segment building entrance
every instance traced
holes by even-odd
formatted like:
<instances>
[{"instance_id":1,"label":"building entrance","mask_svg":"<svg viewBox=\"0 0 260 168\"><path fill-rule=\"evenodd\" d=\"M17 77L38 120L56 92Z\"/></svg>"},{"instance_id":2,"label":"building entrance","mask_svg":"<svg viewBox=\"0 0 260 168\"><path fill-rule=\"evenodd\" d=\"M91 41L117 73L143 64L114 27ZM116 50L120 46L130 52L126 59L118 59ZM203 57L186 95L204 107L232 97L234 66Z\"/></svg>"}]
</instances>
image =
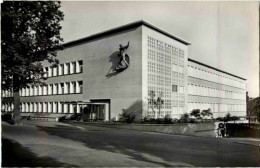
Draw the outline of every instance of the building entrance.
<instances>
[{"instance_id":1,"label":"building entrance","mask_svg":"<svg viewBox=\"0 0 260 168\"><path fill-rule=\"evenodd\" d=\"M83 117L85 121L108 121L109 119L109 104L107 103L88 103L90 104L86 104L86 105L83 109Z\"/></svg>"},{"instance_id":2,"label":"building entrance","mask_svg":"<svg viewBox=\"0 0 260 168\"><path fill-rule=\"evenodd\" d=\"M84 108L84 116L85 120L90 121L104 121L105 119L105 105L88 105L88 106Z\"/></svg>"}]
</instances>

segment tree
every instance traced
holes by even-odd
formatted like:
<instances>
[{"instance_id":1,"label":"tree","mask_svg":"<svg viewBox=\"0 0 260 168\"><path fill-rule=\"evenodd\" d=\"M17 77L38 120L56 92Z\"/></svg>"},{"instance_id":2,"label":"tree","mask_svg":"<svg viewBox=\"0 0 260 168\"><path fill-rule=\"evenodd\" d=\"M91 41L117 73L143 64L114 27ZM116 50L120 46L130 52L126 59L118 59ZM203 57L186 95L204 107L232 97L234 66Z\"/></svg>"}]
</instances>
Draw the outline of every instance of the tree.
<instances>
[{"instance_id":1,"label":"tree","mask_svg":"<svg viewBox=\"0 0 260 168\"><path fill-rule=\"evenodd\" d=\"M154 92L153 90L149 92L149 97L150 97L148 101L149 104L152 108L153 112L155 112L154 107L158 109L158 113L160 116L160 111L164 103L164 100L162 98L163 94L164 93L160 92L158 97L156 99L155 96L155 90Z\"/></svg>"},{"instance_id":2,"label":"tree","mask_svg":"<svg viewBox=\"0 0 260 168\"><path fill-rule=\"evenodd\" d=\"M189 114L187 113L185 113L181 115L180 120L181 122L185 122L185 123L189 122L190 118L189 119Z\"/></svg>"},{"instance_id":3,"label":"tree","mask_svg":"<svg viewBox=\"0 0 260 168\"><path fill-rule=\"evenodd\" d=\"M42 61L46 60L54 66L58 63L56 50L61 48L60 44L63 40L60 36L60 32L61 28L60 21L62 21L64 16L62 12L59 10L60 6L60 2L54 1L6 1L1 4L2 28L1 40L2 52L2 59L1 57L2 65L2 89L13 90L14 96L14 120L15 124L18 124L20 120L20 99L19 90L23 87L27 87L30 85L39 85L44 83L42 65Z\"/></svg>"},{"instance_id":4,"label":"tree","mask_svg":"<svg viewBox=\"0 0 260 168\"><path fill-rule=\"evenodd\" d=\"M204 119L204 117L208 117L213 118L213 114L211 113L211 109L210 108L206 110L203 110L201 113L201 115Z\"/></svg>"},{"instance_id":5,"label":"tree","mask_svg":"<svg viewBox=\"0 0 260 168\"><path fill-rule=\"evenodd\" d=\"M122 114L120 114L120 121L125 122L128 124L132 123L135 119L136 115L135 117L135 113L134 115L133 113L128 111L129 110L122 109L123 113L122 111Z\"/></svg>"},{"instance_id":6,"label":"tree","mask_svg":"<svg viewBox=\"0 0 260 168\"><path fill-rule=\"evenodd\" d=\"M190 116L192 116L196 118L197 119L201 119L200 109L196 109L192 110L192 112L190 114Z\"/></svg>"},{"instance_id":7,"label":"tree","mask_svg":"<svg viewBox=\"0 0 260 168\"><path fill-rule=\"evenodd\" d=\"M256 117L259 123L260 121L260 97L256 98L253 100L255 103L255 107L254 105L252 113L255 117L256 115Z\"/></svg>"},{"instance_id":8,"label":"tree","mask_svg":"<svg viewBox=\"0 0 260 168\"><path fill-rule=\"evenodd\" d=\"M229 113L227 113L224 118L224 122L227 122L231 120L231 114Z\"/></svg>"}]
</instances>

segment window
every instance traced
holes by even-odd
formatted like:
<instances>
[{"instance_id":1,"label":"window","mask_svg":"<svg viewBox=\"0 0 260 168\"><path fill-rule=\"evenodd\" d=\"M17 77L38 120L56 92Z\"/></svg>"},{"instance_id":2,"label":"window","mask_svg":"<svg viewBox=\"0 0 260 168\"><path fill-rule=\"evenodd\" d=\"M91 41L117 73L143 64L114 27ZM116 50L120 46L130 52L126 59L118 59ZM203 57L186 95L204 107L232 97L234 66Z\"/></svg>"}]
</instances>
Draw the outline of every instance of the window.
<instances>
[{"instance_id":1,"label":"window","mask_svg":"<svg viewBox=\"0 0 260 168\"><path fill-rule=\"evenodd\" d=\"M52 69L52 76L57 76L57 66L54 66Z\"/></svg>"},{"instance_id":2,"label":"window","mask_svg":"<svg viewBox=\"0 0 260 168\"><path fill-rule=\"evenodd\" d=\"M43 110L43 112L47 112L48 107L48 103L46 102L45 101L43 107L44 105Z\"/></svg>"},{"instance_id":3,"label":"window","mask_svg":"<svg viewBox=\"0 0 260 168\"><path fill-rule=\"evenodd\" d=\"M79 61L79 66L80 72L83 72L83 61Z\"/></svg>"},{"instance_id":4,"label":"window","mask_svg":"<svg viewBox=\"0 0 260 168\"><path fill-rule=\"evenodd\" d=\"M183 66L179 66L179 73L184 73L184 67Z\"/></svg>"},{"instance_id":5,"label":"window","mask_svg":"<svg viewBox=\"0 0 260 168\"><path fill-rule=\"evenodd\" d=\"M172 64L172 70L176 72L178 72L178 65L176 64Z\"/></svg>"},{"instance_id":6,"label":"window","mask_svg":"<svg viewBox=\"0 0 260 168\"><path fill-rule=\"evenodd\" d=\"M43 69L43 73L44 71L43 77L45 77L46 79L48 72L48 67L44 68Z\"/></svg>"},{"instance_id":7,"label":"window","mask_svg":"<svg viewBox=\"0 0 260 168\"><path fill-rule=\"evenodd\" d=\"M83 93L83 81L79 81L78 84L79 82L79 93Z\"/></svg>"},{"instance_id":8,"label":"window","mask_svg":"<svg viewBox=\"0 0 260 168\"><path fill-rule=\"evenodd\" d=\"M76 82L71 82L71 86L72 84L71 89L71 93L76 93Z\"/></svg>"},{"instance_id":9,"label":"window","mask_svg":"<svg viewBox=\"0 0 260 168\"><path fill-rule=\"evenodd\" d=\"M72 62L71 65L71 74L76 73L76 62Z\"/></svg>"},{"instance_id":10,"label":"window","mask_svg":"<svg viewBox=\"0 0 260 168\"><path fill-rule=\"evenodd\" d=\"M51 102L49 102L48 108L48 112L51 113L53 112L53 103Z\"/></svg>"},{"instance_id":11,"label":"window","mask_svg":"<svg viewBox=\"0 0 260 168\"><path fill-rule=\"evenodd\" d=\"M60 64L62 65L59 65L59 75L64 75L64 64Z\"/></svg>"},{"instance_id":12,"label":"window","mask_svg":"<svg viewBox=\"0 0 260 168\"><path fill-rule=\"evenodd\" d=\"M38 95L42 95L42 86L38 86Z\"/></svg>"},{"instance_id":13,"label":"window","mask_svg":"<svg viewBox=\"0 0 260 168\"><path fill-rule=\"evenodd\" d=\"M52 75L52 68L50 67L48 67L48 77L51 77Z\"/></svg>"},{"instance_id":14,"label":"window","mask_svg":"<svg viewBox=\"0 0 260 168\"><path fill-rule=\"evenodd\" d=\"M58 84L53 84L53 94L57 94L58 92Z\"/></svg>"},{"instance_id":15,"label":"window","mask_svg":"<svg viewBox=\"0 0 260 168\"><path fill-rule=\"evenodd\" d=\"M64 94L64 83L60 83L60 92L58 93L63 94Z\"/></svg>"},{"instance_id":16,"label":"window","mask_svg":"<svg viewBox=\"0 0 260 168\"><path fill-rule=\"evenodd\" d=\"M70 74L70 63L66 63L65 66L66 66L66 70L65 74Z\"/></svg>"},{"instance_id":17,"label":"window","mask_svg":"<svg viewBox=\"0 0 260 168\"><path fill-rule=\"evenodd\" d=\"M172 85L172 92L177 92L177 85Z\"/></svg>"},{"instance_id":18,"label":"window","mask_svg":"<svg viewBox=\"0 0 260 168\"><path fill-rule=\"evenodd\" d=\"M70 93L70 82L66 82L65 85L64 93L66 94Z\"/></svg>"},{"instance_id":19,"label":"window","mask_svg":"<svg viewBox=\"0 0 260 168\"><path fill-rule=\"evenodd\" d=\"M64 103L61 103L61 112L64 113Z\"/></svg>"},{"instance_id":20,"label":"window","mask_svg":"<svg viewBox=\"0 0 260 168\"><path fill-rule=\"evenodd\" d=\"M52 91L53 87L52 84L49 84L48 87L48 95L52 95Z\"/></svg>"}]
</instances>

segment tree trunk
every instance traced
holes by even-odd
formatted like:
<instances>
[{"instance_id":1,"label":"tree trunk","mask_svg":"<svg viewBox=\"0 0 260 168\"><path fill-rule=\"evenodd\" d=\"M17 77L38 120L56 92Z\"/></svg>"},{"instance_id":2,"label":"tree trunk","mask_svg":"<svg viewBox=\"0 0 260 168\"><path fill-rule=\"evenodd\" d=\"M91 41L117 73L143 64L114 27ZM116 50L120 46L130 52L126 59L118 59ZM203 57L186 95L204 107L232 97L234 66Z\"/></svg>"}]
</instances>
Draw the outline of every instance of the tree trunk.
<instances>
[{"instance_id":1,"label":"tree trunk","mask_svg":"<svg viewBox=\"0 0 260 168\"><path fill-rule=\"evenodd\" d=\"M17 125L21 124L20 113L21 113L20 104L20 100L19 89L15 89L14 92L13 97L14 95L14 111L13 120L15 125Z\"/></svg>"}]
</instances>

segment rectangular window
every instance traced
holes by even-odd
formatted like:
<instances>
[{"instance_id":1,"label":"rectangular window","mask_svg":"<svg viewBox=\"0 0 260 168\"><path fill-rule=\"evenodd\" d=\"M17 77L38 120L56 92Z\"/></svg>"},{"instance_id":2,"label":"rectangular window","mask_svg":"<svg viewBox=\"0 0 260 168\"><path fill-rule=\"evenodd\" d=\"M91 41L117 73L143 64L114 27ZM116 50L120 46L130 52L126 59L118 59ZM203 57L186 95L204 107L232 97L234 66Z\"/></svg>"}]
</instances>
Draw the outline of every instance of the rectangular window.
<instances>
[{"instance_id":1,"label":"rectangular window","mask_svg":"<svg viewBox=\"0 0 260 168\"><path fill-rule=\"evenodd\" d=\"M58 84L53 84L53 94L57 94L58 92L57 93L58 89Z\"/></svg>"},{"instance_id":2,"label":"rectangular window","mask_svg":"<svg viewBox=\"0 0 260 168\"><path fill-rule=\"evenodd\" d=\"M61 94L64 94L64 83L60 83L61 89Z\"/></svg>"},{"instance_id":3,"label":"rectangular window","mask_svg":"<svg viewBox=\"0 0 260 168\"><path fill-rule=\"evenodd\" d=\"M59 65L59 75L64 75L64 64L60 64L62 65Z\"/></svg>"},{"instance_id":4,"label":"rectangular window","mask_svg":"<svg viewBox=\"0 0 260 168\"><path fill-rule=\"evenodd\" d=\"M172 85L172 92L177 92L178 90L177 89L177 85Z\"/></svg>"},{"instance_id":5,"label":"rectangular window","mask_svg":"<svg viewBox=\"0 0 260 168\"><path fill-rule=\"evenodd\" d=\"M44 72L43 76L46 78L48 75L48 67L44 68L43 67L43 72Z\"/></svg>"},{"instance_id":6,"label":"rectangular window","mask_svg":"<svg viewBox=\"0 0 260 168\"><path fill-rule=\"evenodd\" d=\"M71 82L70 94L71 93L76 93L76 82Z\"/></svg>"},{"instance_id":7,"label":"rectangular window","mask_svg":"<svg viewBox=\"0 0 260 168\"><path fill-rule=\"evenodd\" d=\"M83 71L83 61L81 61L83 60L79 61L79 69L80 71L78 72L82 73Z\"/></svg>"},{"instance_id":8,"label":"rectangular window","mask_svg":"<svg viewBox=\"0 0 260 168\"><path fill-rule=\"evenodd\" d=\"M67 70L66 73L66 74L70 74L70 63L66 63L66 65L67 69L65 70Z\"/></svg>"},{"instance_id":9,"label":"rectangular window","mask_svg":"<svg viewBox=\"0 0 260 168\"><path fill-rule=\"evenodd\" d=\"M64 113L64 103L62 101L61 106L61 113Z\"/></svg>"},{"instance_id":10,"label":"rectangular window","mask_svg":"<svg viewBox=\"0 0 260 168\"><path fill-rule=\"evenodd\" d=\"M79 81L78 84L79 82L79 93L83 93L83 81Z\"/></svg>"},{"instance_id":11,"label":"rectangular window","mask_svg":"<svg viewBox=\"0 0 260 168\"><path fill-rule=\"evenodd\" d=\"M42 95L42 86L38 86L38 91L39 95Z\"/></svg>"},{"instance_id":12,"label":"rectangular window","mask_svg":"<svg viewBox=\"0 0 260 168\"><path fill-rule=\"evenodd\" d=\"M76 62L72 62L71 65L71 74L77 73L76 72Z\"/></svg>"},{"instance_id":13,"label":"rectangular window","mask_svg":"<svg viewBox=\"0 0 260 168\"><path fill-rule=\"evenodd\" d=\"M52 69L52 76L57 76L57 66L53 66Z\"/></svg>"},{"instance_id":14,"label":"rectangular window","mask_svg":"<svg viewBox=\"0 0 260 168\"><path fill-rule=\"evenodd\" d=\"M179 66L179 73L184 73L184 67L183 66Z\"/></svg>"},{"instance_id":15,"label":"rectangular window","mask_svg":"<svg viewBox=\"0 0 260 168\"><path fill-rule=\"evenodd\" d=\"M176 72L178 72L178 65L176 64L172 64L172 70Z\"/></svg>"},{"instance_id":16,"label":"rectangular window","mask_svg":"<svg viewBox=\"0 0 260 168\"><path fill-rule=\"evenodd\" d=\"M185 87L181 86L179 88L179 93L184 93L184 88Z\"/></svg>"},{"instance_id":17,"label":"rectangular window","mask_svg":"<svg viewBox=\"0 0 260 168\"><path fill-rule=\"evenodd\" d=\"M65 94L71 93L70 92L70 82L66 82L65 85L65 89L64 87Z\"/></svg>"},{"instance_id":18,"label":"rectangular window","mask_svg":"<svg viewBox=\"0 0 260 168\"><path fill-rule=\"evenodd\" d=\"M53 93L53 84L49 84L48 91L48 95L52 95Z\"/></svg>"},{"instance_id":19,"label":"rectangular window","mask_svg":"<svg viewBox=\"0 0 260 168\"><path fill-rule=\"evenodd\" d=\"M52 75L52 67L48 67L48 77L51 77Z\"/></svg>"},{"instance_id":20,"label":"rectangular window","mask_svg":"<svg viewBox=\"0 0 260 168\"><path fill-rule=\"evenodd\" d=\"M53 112L53 102L49 102L48 112L51 113Z\"/></svg>"}]
</instances>

